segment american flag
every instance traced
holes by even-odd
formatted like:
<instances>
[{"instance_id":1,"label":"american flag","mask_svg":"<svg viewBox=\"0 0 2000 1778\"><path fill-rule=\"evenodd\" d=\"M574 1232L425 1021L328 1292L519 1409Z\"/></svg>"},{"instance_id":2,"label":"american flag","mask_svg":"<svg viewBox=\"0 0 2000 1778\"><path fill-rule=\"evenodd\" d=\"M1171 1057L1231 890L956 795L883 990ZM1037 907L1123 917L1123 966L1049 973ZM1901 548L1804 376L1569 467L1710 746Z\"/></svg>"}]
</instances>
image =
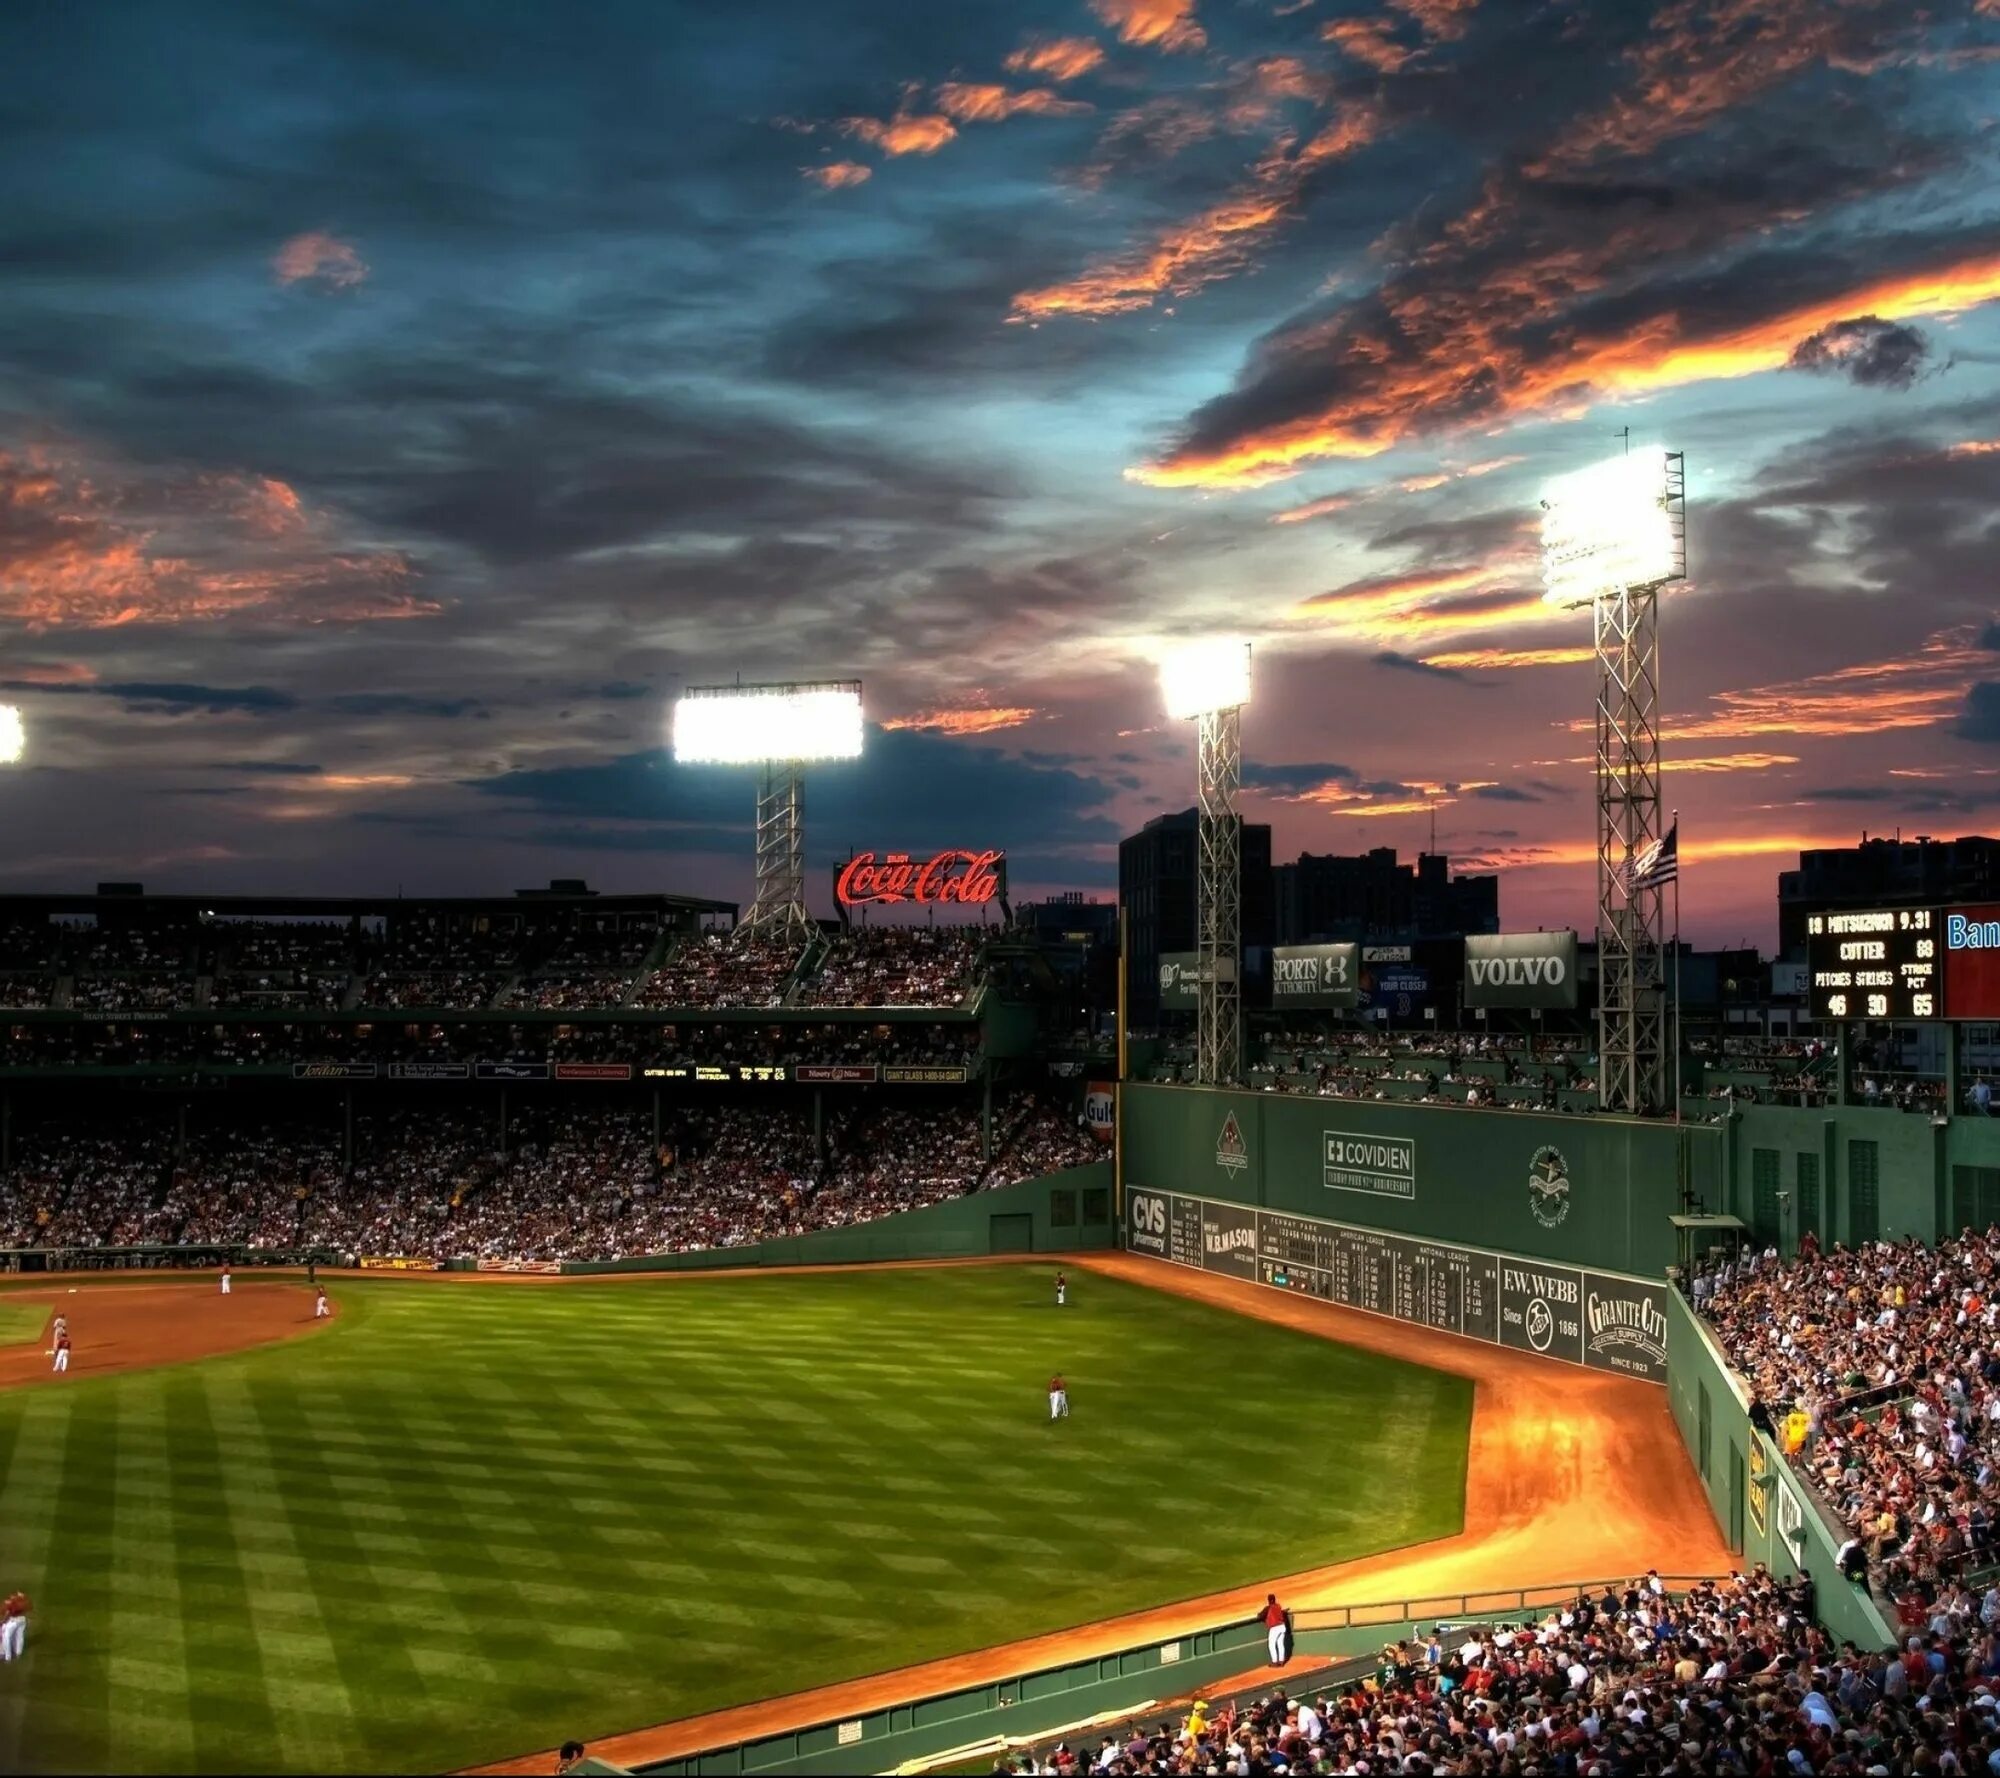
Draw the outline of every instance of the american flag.
<instances>
[{"instance_id":1,"label":"american flag","mask_svg":"<svg viewBox=\"0 0 2000 1778\"><path fill-rule=\"evenodd\" d=\"M1677 820L1663 838L1653 841L1634 856L1628 871L1627 884L1628 893L1650 888L1659 888L1676 881L1678 874L1678 825Z\"/></svg>"}]
</instances>

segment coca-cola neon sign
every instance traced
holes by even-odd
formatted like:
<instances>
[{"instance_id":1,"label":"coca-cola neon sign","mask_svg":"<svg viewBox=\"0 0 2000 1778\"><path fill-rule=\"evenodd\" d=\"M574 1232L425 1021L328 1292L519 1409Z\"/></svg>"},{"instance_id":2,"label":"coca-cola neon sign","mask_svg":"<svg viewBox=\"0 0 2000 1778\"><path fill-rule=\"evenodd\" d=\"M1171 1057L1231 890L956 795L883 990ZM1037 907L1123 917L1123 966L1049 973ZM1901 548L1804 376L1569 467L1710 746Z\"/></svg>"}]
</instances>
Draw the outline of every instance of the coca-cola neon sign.
<instances>
[{"instance_id":1,"label":"coca-cola neon sign","mask_svg":"<svg viewBox=\"0 0 2000 1778\"><path fill-rule=\"evenodd\" d=\"M907 853L889 852L880 858L873 851L857 854L841 868L836 881L836 896L843 906L913 902L931 905L984 905L999 895L1004 868L1004 852L948 849L922 861Z\"/></svg>"}]
</instances>

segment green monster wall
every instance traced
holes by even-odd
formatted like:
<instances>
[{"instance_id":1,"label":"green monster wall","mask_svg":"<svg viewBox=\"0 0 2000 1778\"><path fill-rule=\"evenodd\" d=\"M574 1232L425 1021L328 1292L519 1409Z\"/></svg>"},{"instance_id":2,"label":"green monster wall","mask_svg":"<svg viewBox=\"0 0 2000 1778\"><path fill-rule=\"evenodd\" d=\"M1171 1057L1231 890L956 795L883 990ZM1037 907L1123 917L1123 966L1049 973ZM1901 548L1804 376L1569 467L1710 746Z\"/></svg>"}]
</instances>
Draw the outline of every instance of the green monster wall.
<instances>
[{"instance_id":1,"label":"green monster wall","mask_svg":"<svg viewBox=\"0 0 2000 1778\"><path fill-rule=\"evenodd\" d=\"M1725 1128L1721 1127L1140 1084L1126 1087L1123 1112L1124 1184L1272 1208L1405 1235L1451 1241L1657 1279L1675 1259L1674 1232L1667 1219L1684 1208L1684 1189L1695 1209L1721 1210L1727 1197Z\"/></svg>"}]
</instances>

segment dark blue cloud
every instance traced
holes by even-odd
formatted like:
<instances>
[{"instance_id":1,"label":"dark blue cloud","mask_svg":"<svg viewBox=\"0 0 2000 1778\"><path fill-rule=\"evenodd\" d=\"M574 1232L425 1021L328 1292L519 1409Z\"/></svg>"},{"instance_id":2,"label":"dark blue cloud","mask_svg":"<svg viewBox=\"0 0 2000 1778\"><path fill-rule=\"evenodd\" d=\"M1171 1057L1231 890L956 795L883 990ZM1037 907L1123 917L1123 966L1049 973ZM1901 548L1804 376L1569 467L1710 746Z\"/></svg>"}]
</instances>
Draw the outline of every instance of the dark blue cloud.
<instances>
[{"instance_id":1,"label":"dark blue cloud","mask_svg":"<svg viewBox=\"0 0 2000 1778\"><path fill-rule=\"evenodd\" d=\"M251 714L262 715L296 711L301 701L295 694L265 686L222 687L186 682L123 681L105 683L89 688L100 696L117 699L137 710L166 713Z\"/></svg>"}]
</instances>

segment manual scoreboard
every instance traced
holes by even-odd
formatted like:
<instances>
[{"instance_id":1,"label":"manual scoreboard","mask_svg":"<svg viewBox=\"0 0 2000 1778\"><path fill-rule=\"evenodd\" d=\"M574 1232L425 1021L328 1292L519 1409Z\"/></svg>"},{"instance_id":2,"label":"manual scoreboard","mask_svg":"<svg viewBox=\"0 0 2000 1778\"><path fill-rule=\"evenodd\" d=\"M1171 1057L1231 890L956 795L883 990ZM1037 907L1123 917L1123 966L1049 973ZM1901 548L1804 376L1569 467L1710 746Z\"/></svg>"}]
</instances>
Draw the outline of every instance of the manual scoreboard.
<instances>
[{"instance_id":1,"label":"manual scoreboard","mask_svg":"<svg viewBox=\"0 0 2000 1778\"><path fill-rule=\"evenodd\" d=\"M1942 914L1936 908L1905 908L1829 911L1810 914L1807 920L1808 999L1810 1017L1815 1020L1926 1020L1947 1017L1942 960Z\"/></svg>"}]
</instances>

